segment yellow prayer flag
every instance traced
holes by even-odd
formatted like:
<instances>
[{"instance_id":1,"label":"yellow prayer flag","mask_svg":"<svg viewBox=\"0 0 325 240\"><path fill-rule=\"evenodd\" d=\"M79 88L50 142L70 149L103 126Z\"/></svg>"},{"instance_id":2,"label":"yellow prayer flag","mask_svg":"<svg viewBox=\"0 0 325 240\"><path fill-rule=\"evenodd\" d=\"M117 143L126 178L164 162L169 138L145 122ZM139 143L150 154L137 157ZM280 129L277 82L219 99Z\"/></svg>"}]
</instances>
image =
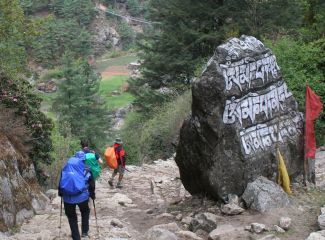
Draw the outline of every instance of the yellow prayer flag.
<instances>
[{"instance_id":1,"label":"yellow prayer flag","mask_svg":"<svg viewBox=\"0 0 325 240\"><path fill-rule=\"evenodd\" d=\"M278 184L282 186L282 187L286 193L290 194L292 193L290 187L290 179L286 168L285 163L279 149L277 149L278 157L278 172L279 170L278 179Z\"/></svg>"}]
</instances>

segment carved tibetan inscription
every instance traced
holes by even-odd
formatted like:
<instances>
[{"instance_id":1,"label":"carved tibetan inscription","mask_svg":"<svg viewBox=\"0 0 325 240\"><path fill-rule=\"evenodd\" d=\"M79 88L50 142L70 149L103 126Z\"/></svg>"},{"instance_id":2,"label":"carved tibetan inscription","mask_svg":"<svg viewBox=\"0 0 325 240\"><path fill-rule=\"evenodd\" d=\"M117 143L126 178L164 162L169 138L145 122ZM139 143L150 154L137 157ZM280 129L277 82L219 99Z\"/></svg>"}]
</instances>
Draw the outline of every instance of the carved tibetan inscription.
<instances>
[{"instance_id":1,"label":"carved tibetan inscription","mask_svg":"<svg viewBox=\"0 0 325 240\"><path fill-rule=\"evenodd\" d=\"M280 69L276 62L276 58L270 51L261 56L257 56L257 59L250 57L245 57L239 60L239 54L236 50L236 45L240 45L244 49L250 49L251 46L256 46L257 39L251 39L247 38L245 42L236 39L230 40L226 45L220 46L227 50L228 54L225 59L225 63L219 63L225 83L225 93L230 97L226 99L224 106L223 119L224 124L239 124L238 136L242 145L243 154L250 155L268 149L278 142L291 141L295 141L297 136L302 134L303 124L303 117L301 113L297 112L290 113L286 106L293 104L294 100L286 84L282 79L280 73ZM231 96L232 91L240 90L241 96L239 97Z\"/></svg>"}]
</instances>

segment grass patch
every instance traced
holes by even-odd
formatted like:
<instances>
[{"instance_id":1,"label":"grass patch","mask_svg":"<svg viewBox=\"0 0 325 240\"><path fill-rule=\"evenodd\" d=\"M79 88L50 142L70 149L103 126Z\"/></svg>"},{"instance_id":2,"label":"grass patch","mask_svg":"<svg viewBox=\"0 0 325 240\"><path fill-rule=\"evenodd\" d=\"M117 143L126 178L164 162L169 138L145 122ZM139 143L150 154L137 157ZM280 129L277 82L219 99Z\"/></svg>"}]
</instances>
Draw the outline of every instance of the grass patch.
<instances>
[{"instance_id":1,"label":"grass patch","mask_svg":"<svg viewBox=\"0 0 325 240\"><path fill-rule=\"evenodd\" d=\"M98 72L103 72L107 67L112 66L122 66L126 65L130 63L138 60L137 56L133 54L128 54L130 55L126 55L112 58L107 58L104 56L96 61L96 65L95 65L97 73Z\"/></svg>"},{"instance_id":2,"label":"grass patch","mask_svg":"<svg viewBox=\"0 0 325 240\"><path fill-rule=\"evenodd\" d=\"M114 76L107 78L103 78L100 83L100 88L99 93L104 99L109 110L113 110L124 106L133 101L134 97L130 93L122 91L122 87L126 82L129 76ZM41 107L41 111L46 114L49 118L55 119L55 114L51 111L52 103L56 97L58 93L57 92L51 93L43 93L39 92L38 94L42 99Z\"/></svg>"},{"instance_id":3,"label":"grass patch","mask_svg":"<svg viewBox=\"0 0 325 240\"><path fill-rule=\"evenodd\" d=\"M131 55L132 54L124 51L114 50L110 50L112 51L109 51L105 53L97 59L101 59L100 60L111 58L115 58L127 55Z\"/></svg>"},{"instance_id":4,"label":"grass patch","mask_svg":"<svg viewBox=\"0 0 325 240\"><path fill-rule=\"evenodd\" d=\"M103 78L100 83L100 91L99 89L100 94L105 100L107 106L109 110L114 110L114 109L122 107L126 105L134 100L134 98L131 94L127 92L123 92L122 89L123 84L125 84L128 78L128 76L111 76L113 77Z\"/></svg>"}]
</instances>

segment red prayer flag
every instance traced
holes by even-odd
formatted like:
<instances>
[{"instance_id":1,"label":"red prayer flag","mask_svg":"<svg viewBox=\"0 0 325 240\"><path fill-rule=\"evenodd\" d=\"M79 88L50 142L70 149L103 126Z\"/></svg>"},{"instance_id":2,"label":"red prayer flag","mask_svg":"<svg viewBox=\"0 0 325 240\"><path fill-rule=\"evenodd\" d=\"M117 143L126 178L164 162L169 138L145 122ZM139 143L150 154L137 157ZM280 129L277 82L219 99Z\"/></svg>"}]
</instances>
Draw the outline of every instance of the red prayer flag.
<instances>
[{"instance_id":1,"label":"red prayer flag","mask_svg":"<svg viewBox=\"0 0 325 240\"><path fill-rule=\"evenodd\" d=\"M307 84L306 93L306 110L305 137L305 158L315 158L316 148L316 143L314 131L314 124L313 122L318 116L322 110L323 106L319 96L314 93L308 85Z\"/></svg>"}]
</instances>

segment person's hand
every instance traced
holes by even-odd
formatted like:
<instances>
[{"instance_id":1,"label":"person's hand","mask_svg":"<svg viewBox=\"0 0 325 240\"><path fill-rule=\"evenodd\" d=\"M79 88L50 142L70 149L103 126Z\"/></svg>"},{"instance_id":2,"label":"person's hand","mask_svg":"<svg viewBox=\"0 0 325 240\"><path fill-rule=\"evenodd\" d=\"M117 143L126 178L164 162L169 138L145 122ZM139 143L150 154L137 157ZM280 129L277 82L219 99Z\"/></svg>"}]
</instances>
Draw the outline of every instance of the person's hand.
<instances>
[{"instance_id":1,"label":"person's hand","mask_svg":"<svg viewBox=\"0 0 325 240\"><path fill-rule=\"evenodd\" d=\"M100 158L99 157L98 162L101 164L103 164L103 160Z\"/></svg>"},{"instance_id":2,"label":"person's hand","mask_svg":"<svg viewBox=\"0 0 325 240\"><path fill-rule=\"evenodd\" d=\"M90 199L91 197L94 201L96 199L94 191L93 193L90 193Z\"/></svg>"}]
</instances>

